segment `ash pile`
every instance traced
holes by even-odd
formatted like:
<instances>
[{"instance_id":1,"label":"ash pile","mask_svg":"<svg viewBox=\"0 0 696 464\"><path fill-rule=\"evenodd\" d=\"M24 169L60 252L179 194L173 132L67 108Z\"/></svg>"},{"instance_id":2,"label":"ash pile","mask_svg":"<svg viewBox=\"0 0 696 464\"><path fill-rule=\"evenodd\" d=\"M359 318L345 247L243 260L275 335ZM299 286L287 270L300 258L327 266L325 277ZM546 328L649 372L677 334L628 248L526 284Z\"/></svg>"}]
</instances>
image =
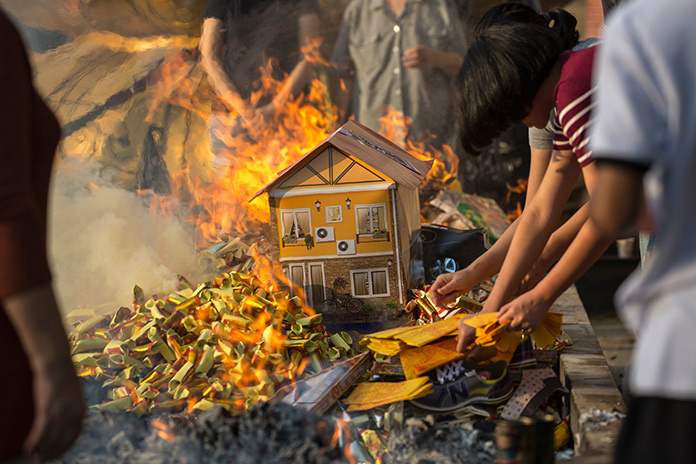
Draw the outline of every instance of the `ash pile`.
<instances>
[{"instance_id":1,"label":"ash pile","mask_svg":"<svg viewBox=\"0 0 696 464\"><path fill-rule=\"evenodd\" d=\"M338 420L330 416L322 416L281 403L267 403L253 407L242 416L232 417L221 409L193 414L158 414L151 417L141 417L129 413L93 412L88 415L82 435L74 447L63 457L51 464L120 464L126 462L134 464L219 464L225 463L255 464L260 461L271 464L298 463L335 464L365 462L375 462L367 453L363 445L351 438L355 430L352 423ZM387 443L390 452L381 457L382 463L433 463L446 464L464 462L475 464L493 464L495 451L493 429L482 422L470 431L461 428L435 424L432 418L406 420L403 429L392 431Z\"/></svg>"},{"instance_id":2,"label":"ash pile","mask_svg":"<svg viewBox=\"0 0 696 464\"><path fill-rule=\"evenodd\" d=\"M156 415L152 417L140 417L125 412L115 413L94 412L88 416L84 426L84 431L77 443L65 456L53 464L120 464L125 462L135 464L201 464L226 463L251 464L262 462L271 464L290 463L307 463L336 464L349 462L338 441L334 439L334 425L330 418L323 418L281 403L255 406L244 415L231 417L220 409L190 415L184 414Z\"/></svg>"}]
</instances>

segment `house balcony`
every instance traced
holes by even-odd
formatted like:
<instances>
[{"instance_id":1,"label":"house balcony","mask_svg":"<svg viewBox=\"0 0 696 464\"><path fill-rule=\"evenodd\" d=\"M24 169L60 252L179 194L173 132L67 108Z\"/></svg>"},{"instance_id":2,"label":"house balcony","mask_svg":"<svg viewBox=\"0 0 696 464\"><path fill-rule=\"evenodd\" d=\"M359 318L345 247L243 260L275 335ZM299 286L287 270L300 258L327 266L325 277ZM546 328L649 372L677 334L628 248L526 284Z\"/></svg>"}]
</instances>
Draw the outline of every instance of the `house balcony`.
<instances>
[{"instance_id":1,"label":"house balcony","mask_svg":"<svg viewBox=\"0 0 696 464\"><path fill-rule=\"evenodd\" d=\"M362 243L383 242L390 242L390 231L383 231L381 232L374 232L371 234L356 234L356 244Z\"/></svg>"}]
</instances>

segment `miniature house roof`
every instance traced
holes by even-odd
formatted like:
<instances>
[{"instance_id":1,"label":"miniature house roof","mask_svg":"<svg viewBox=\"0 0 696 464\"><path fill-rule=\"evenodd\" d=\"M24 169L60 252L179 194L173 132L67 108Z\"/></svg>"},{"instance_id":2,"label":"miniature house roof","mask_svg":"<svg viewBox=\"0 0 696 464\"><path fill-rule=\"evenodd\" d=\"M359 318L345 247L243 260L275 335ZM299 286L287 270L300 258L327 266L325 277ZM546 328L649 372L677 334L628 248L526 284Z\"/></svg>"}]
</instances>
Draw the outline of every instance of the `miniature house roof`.
<instances>
[{"instance_id":1,"label":"miniature house roof","mask_svg":"<svg viewBox=\"0 0 696 464\"><path fill-rule=\"evenodd\" d=\"M337 185L349 183L356 174L359 168L361 178L371 178L375 181L385 181L384 175L388 174L389 178L410 190L416 190L433 164L433 160L421 160L413 156L383 136L352 120L342 126L299 160L281 172L276 179L269 183L250 200L278 188L292 188L294 185L286 185L290 177L305 178L301 185ZM329 180L320 174L322 164L328 161L318 157L330 144L342 152L357 159L376 171L360 166L352 173L345 172ZM339 158L331 160L335 164L341 163L340 157L349 159L341 154ZM301 172L306 167L307 173ZM309 184L310 180L317 184ZM310 163L318 165L313 167Z\"/></svg>"}]
</instances>

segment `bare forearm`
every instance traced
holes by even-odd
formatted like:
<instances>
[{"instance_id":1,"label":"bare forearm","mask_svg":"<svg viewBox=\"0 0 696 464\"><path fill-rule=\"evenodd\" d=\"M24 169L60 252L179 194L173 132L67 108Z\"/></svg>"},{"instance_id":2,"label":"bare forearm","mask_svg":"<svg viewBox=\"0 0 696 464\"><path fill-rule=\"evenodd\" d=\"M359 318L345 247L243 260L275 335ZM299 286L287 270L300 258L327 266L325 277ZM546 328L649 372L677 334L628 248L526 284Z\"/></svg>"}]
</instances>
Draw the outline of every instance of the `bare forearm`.
<instances>
[{"instance_id":1,"label":"bare forearm","mask_svg":"<svg viewBox=\"0 0 696 464\"><path fill-rule=\"evenodd\" d=\"M557 261L558 261L565 251L567 249L589 217L589 203L586 203L567 221L552 234L540 257L540 259L547 269Z\"/></svg>"},{"instance_id":2,"label":"bare forearm","mask_svg":"<svg viewBox=\"0 0 696 464\"><path fill-rule=\"evenodd\" d=\"M220 60L214 57L204 57L201 62L203 67L208 75L208 79L217 95L228 105L241 114L245 114L249 110L250 104L241 97L237 88L225 71Z\"/></svg>"},{"instance_id":3,"label":"bare forearm","mask_svg":"<svg viewBox=\"0 0 696 464\"><path fill-rule=\"evenodd\" d=\"M4 308L22 343L22 346L26 353L34 370L46 369L47 367L64 366L71 363L68 341L52 289L48 284L11 296L3 301Z\"/></svg>"},{"instance_id":4,"label":"bare forearm","mask_svg":"<svg viewBox=\"0 0 696 464\"><path fill-rule=\"evenodd\" d=\"M638 216L639 208L642 195L642 175L640 171L610 164L603 164L598 169L598 181L590 203L590 213L592 221L597 229L607 238L615 238L624 230L635 223Z\"/></svg>"},{"instance_id":5,"label":"bare forearm","mask_svg":"<svg viewBox=\"0 0 696 464\"><path fill-rule=\"evenodd\" d=\"M433 66L441 70L450 76L456 76L463 63L464 59L460 54L451 52L446 52L434 50L433 57Z\"/></svg>"},{"instance_id":6,"label":"bare forearm","mask_svg":"<svg viewBox=\"0 0 696 464\"><path fill-rule=\"evenodd\" d=\"M586 221L574 240L553 269L537 286L534 291L539 293L544 300L550 302L555 301L564 291L587 271L602 255L614 239L604 237L591 221Z\"/></svg>"},{"instance_id":7,"label":"bare forearm","mask_svg":"<svg viewBox=\"0 0 696 464\"><path fill-rule=\"evenodd\" d=\"M478 258L468 267L471 272L476 275L478 280L481 281L492 277L499 272L507 254L521 218L515 220L505 231L497 241L482 255Z\"/></svg>"},{"instance_id":8,"label":"bare forearm","mask_svg":"<svg viewBox=\"0 0 696 464\"><path fill-rule=\"evenodd\" d=\"M545 245L553 230L552 222L539 216L535 211L526 211L520 219L519 224L511 243L495 285L484 307L485 312L495 312L512 297L522 279L540 256Z\"/></svg>"},{"instance_id":9,"label":"bare forearm","mask_svg":"<svg viewBox=\"0 0 696 464\"><path fill-rule=\"evenodd\" d=\"M313 73L314 69L313 65L304 59L298 63L291 73L289 77L283 85L279 93L274 97L273 102L277 105L282 105L290 98L298 94L301 90L309 81Z\"/></svg>"},{"instance_id":10,"label":"bare forearm","mask_svg":"<svg viewBox=\"0 0 696 464\"><path fill-rule=\"evenodd\" d=\"M244 115L248 113L249 109L249 104L241 96L238 89L225 70L222 61L223 45L223 22L215 18L208 18L203 22L202 33L199 47L201 54L201 63L208 76L208 79L216 93L224 102L239 113Z\"/></svg>"}]
</instances>

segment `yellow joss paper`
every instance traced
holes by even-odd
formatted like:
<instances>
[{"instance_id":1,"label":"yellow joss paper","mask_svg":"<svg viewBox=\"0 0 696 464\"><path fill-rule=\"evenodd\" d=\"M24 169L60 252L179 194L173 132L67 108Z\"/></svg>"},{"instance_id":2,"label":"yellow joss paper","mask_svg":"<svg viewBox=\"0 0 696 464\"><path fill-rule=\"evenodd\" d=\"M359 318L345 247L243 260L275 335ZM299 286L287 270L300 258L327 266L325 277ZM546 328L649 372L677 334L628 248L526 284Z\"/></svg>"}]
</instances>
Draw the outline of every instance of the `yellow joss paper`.
<instances>
[{"instance_id":1,"label":"yellow joss paper","mask_svg":"<svg viewBox=\"0 0 696 464\"><path fill-rule=\"evenodd\" d=\"M441 338L447 336L456 334L458 329L458 323L462 316L456 315L456 316L430 324L418 326L414 330L395 335L394 338L402 341L412 346L421 347Z\"/></svg>"},{"instance_id":2,"label":"yellow joss paper","mask_svg":"<svg viewBox=\"0 0 696 464\"><path fill-rule=\"evenodd\" d=\"M370 334L361 340L360 344L371 350L383 355L390 356L396 355L410 346L415 347L421 347L447 336L453 335L457 333L458 322L461 316L455 316L451 318L430 324L415 326L400 327Z\"/></svg>"},{"instance_id":3,"label":"yellow joss paper","mask_svg":"<svg viewBox=\"0 0 696 464\"><path fill-rule=\"evenodd\" d=\"M536 347L541 348L549 347L554 343L561 332L562 320L562 314L554 311L549 311L541 326L531 333L531 337Z\"/></svg>"},{"instance_id":4,"label":"yellow joss paper","mask_svg":"<svg viewBox=\"0 0 696 464\"><path fill-rule=\"evenodd\" d=\"M438 342L433 343L420 348L416 347L407 349L400 353L400 358L406 379L413 379L431 370L457 359L463 358L466 355L456 351L457 341L456 337L448 337Z\"/></svg>"},{"instance_id":5,"label":"yellow joss paper","mask_svg":"<svg viewBox=\"0 0 696 464\"><path fill-rule=\"evenodd\" d=\"M396 402L419 398L432 392L432 386L427 377L420 377L415 379L399 382L368 382L359 384L347 398L343 402L349 405L348 411L355 411L364 410Z\"/></svg>"},{"instance_id":6,"label":"yellow joss paper","mask_svg":"<svg viewBox=\"0 0 696 464\"><path fill-rule=\"evenodd\" d=\"M409 346L405 343L398 340L390 340L372 339L368 337L364 339L362 345L374 352L387 356L392 356L398 354L403 350Z\"/></svg>"}]
</instances>

